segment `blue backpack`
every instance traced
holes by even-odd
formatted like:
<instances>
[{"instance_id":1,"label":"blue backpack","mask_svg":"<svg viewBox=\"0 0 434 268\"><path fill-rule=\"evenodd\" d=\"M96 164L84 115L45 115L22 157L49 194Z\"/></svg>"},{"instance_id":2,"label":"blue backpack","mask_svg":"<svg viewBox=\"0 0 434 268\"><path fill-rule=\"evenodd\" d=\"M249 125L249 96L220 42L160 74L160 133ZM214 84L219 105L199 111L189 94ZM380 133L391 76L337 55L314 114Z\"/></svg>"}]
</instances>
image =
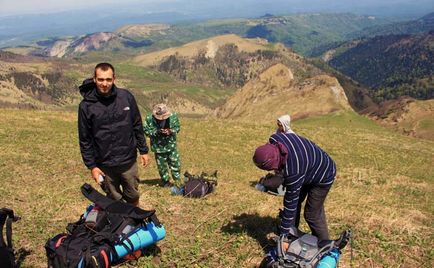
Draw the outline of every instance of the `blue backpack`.
<instances>
[{"instance_id":1,"label":"blue backpack","mask_svg":"<svg viewBox=\"0 0 434 268\"><path fill-rule=\"evenodd\" d=\"M347 230L342 233L339 239L322 242L319 246L317 237L310 234L303 233L297 230L297 231L287 235L282 235L276 239L277 245L271 250L267 254L259 266L265 268L336 268L342 250L348 242L352 234L350 230ZM289 248L285 251L283 248L283 242L289 243Z\"/></svg>"}]
</instances>

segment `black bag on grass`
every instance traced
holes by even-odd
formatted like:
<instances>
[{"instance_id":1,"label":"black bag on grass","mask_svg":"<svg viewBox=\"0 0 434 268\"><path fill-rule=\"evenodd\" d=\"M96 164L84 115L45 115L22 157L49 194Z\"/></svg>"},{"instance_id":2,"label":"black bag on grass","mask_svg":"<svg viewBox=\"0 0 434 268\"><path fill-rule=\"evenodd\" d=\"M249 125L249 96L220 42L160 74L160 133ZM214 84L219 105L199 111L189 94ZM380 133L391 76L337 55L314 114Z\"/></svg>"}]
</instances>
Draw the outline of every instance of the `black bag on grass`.
<instances>
[{"instance_id":1,"label":"black bag on grass","mask_svg":"<svg viewBox=\"0 0 434 268\"><path fill-rule=\"evenodd\" d=\"M155 210L146 211L127 203L113 200L101 194L88 184L84 184L81 188L82 194L95 204L94 206L89 206L88 211L80 217L77 222L68 224L67 229L68 232L59 234L48 240L45 246L49 268L102 268L108 268L123 261L123 256L120 256L116 248L123 247L122 251L132 255L136 250L132 249L138 248L130 241L130 235L134 234L146 224L151 224L157 226L161 226L155 215ZM160 237L155 233L156 239Z\"/></svg>"},{"instance_id":2,"label":"black bag on grass","mask_svg":"<svg viewBox=\"0 0 434 268\"><path fill-rule=\"evenodd\" d=\"M15 257L12 242L12 222L17 221L19 218L15 216L13 210L6 208L2 208L0 211L0 268L15 268L16 266ZM3 233L3 228L6 223L6 241L4 240Z\"/></svg>"},{"instance_id":3,"label":"black bag on grass","mask_svg":"<svg viewBox=\"0 0 434 268\"><path fill-rule=\"evenodd\" d=\"M201 198L214 191L217 184L217 170L212 175L208 176L208 174L203 172L200 176L193 175L187 172L184 173L184 175L187 179L184 186L184 196L189 197L197 198Z\"/></svg>"},{"instance_id":4,"label":"black bag on grass","mask_svg":"<svg viewBox=\"0 0 434 268\"><path fill-rule=\"evenodd\" d=\"M107 268L111 266L115 256L111 245L111 241L109 237L102 239L95 239L87 230L83 229L81 230L74 230L72 234L63 233L58 235L53 238L48 240L45 246L47 252L48 262L48 268L68 268L103 267Z\"/></svg>"},{"instance_id":5,"label":"black bag on grass","mask_svg":"<svg viewBox=\"0 0 434 268\"><path fill-rule=\"evenodd\" d=\"M259 184L263 185L265 189L265 191L271 194L277 195L281 195L283 196L285 192L285 188L283 184L284 183L284 179L281 173L272 174L274 173L268 173L267 175L263 177L259 180Z\"/></svg>"}]
</instances>

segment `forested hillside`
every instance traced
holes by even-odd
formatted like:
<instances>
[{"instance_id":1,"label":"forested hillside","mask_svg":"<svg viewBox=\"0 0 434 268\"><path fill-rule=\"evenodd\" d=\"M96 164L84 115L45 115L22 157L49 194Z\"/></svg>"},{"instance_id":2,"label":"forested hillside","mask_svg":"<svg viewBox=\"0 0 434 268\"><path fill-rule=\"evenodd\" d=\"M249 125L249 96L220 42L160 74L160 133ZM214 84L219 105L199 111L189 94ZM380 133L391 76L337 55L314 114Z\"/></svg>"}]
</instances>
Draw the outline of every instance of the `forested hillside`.
<instances>
[{"instance_id":1,"label":"forested hillside","mask_svg":"<svg viewBox=\"0 0 434 268\"><path fill-rule=\"evenodd\" d=\"M334 54L328 62L333 67L357 81L371 88L371 94L377 102L389 99L394 99L403 95L407 95L419 99L429 99L434 97L434 82L433 78L434 62L434 31L425 34L409 35L394 35L378 36L373 38L354 41L352 47L340 50L336 49Z\"/></svg>"},{"instance_id":2,"label":"forested hillside","mask_svg":"<svg viewBox=\"0 0 434 268\"><path fill-rule=\"evenodd\" d=\"M405 21L401 22L396 22L384 25L377 25L368 27L360 31L354 32L347 36L350 38L363 37L372 37L381 35L400 34L411 34L428 32L434 29L434 11L416 20Z\"/></svg>"}]
</instances>

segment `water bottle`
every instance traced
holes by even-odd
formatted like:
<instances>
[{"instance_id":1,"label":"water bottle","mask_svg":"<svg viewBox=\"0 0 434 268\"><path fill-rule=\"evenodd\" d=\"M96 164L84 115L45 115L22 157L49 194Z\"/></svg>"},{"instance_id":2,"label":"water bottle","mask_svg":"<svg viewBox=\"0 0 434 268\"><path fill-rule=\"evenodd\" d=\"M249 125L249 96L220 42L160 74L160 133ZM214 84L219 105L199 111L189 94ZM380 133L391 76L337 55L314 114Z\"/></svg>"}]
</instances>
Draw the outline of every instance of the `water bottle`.
<instances>
[{"instance_id":1,"label":"water bottle","mask_svg":"<svg viewBox=\"0 0 434 268\"><path fill-rule=\"evenodd\" d=\"M87 211L88 211L85 216L85 225L90 228L92 229L95 228L99 211L100 211L100 207L94 204L93 204L89 206Z\"/></svg>"},{"instance_id":2,"label":"water bottle","mask_svg":"<svg viewBox=\"0 0 434 268\"><path fill-rule=\"evenodd\" d=\"M334 249L331 251L321 259L317 266L317 268L334 268L336 267L339 260L340 254L339 250L338 249Z\"/></svg>"},{"instance_id":3,"label":"water bottle","mask_svg":"<svg viewBox=\"0 0 434 268\"><path fill-rule=\"evenodd\" d=\"M184 193L184 187L182 187L172 186L171 189L171 194L174 195L183 195Z\"/></svg>"},{"instance_id":4,"label":"water bottle","mask_svg":"<svg viewBox=\"0 0 434 268\"><path fill-rule=\"evenodd\" d=\"M266 190L265 186L263 184L259 183L257 183L255 187L256 189L262 192L265 192Z\"/></svg>"}]
</instances>

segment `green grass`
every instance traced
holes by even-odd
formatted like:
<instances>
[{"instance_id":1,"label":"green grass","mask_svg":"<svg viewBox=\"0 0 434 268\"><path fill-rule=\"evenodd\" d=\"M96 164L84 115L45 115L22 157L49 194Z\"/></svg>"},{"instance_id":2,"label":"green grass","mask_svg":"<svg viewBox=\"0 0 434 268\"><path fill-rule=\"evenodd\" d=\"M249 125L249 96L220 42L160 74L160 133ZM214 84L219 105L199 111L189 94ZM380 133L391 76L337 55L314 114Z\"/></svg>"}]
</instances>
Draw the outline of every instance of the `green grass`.
<instances>
[{"instance_id":1,"label":"green grass","mask_svg":"<svg viewBox=\"0 0 434 268\"><path fill-rule=\"evenodd\" d=\"M422 129L426 129L429 130L434 129L434 119L430 118L426 118L426 119L421 120L419 123L418 127Z\"/></svg>"},{"instance_id":2,"label":"green grass","mask_svg":"<svg viewBox=\"0 0 434 268\"><path fill-rule=\"evenodd\" d=\"M118 81L120 86L128 88L134 91L140 105L147 105L151 104L148 108L152 107L152 104L160 100L160 96L169 93L175 93L179 96L186 97L195 101L207 107L215 107L233 93L234 89L228 88L223 89L204 86L186 82L178 81L165 73L127 63L122 63L116 64L116 71L118 75Z\"/></svg>"},{"instance_id":3,"label":"green grass","mask_svg":"<svg viewBox=\"0 0 434 268\"><path fill-rule=\"evenodd\" d=\"M434 239L433 169L434 143L403 136L381 128L365 118L352 113L347 113L311 118L294 122L295 131L311 139L326 150L337 163L338 175L326 203L330 234L335 238L344 228L351 227L355 235L352 243L353 259L350 258L350 246L344 250L339 267L401 267L432 267ZM274 231L278 209L283 199L256 191L251 185L264 173L252 164L251 157L256 146L266 142L275 127L273 122L267 125L208 119L181 118L182 129L178 138L183 171L197 172L219 170L219 184L216 192L204 199L199 200L170 195L169 189L156 186L158 175L154 161L148 169L140 169L141 207L155 210L167 230L167 237L159 245L161 253L142 258L131 264L137 267L253 267L260 262L264 253L262 248L270 243L266 236ZM46 111L0 110L0 206L12 207L23 219L14 225L14 246L30 251L21 267L46 267L43 246L47 239L64 230L67 223L77 220L89 202L80 195L79 188L84 182L91 182L89 172L82 163L78 145L75 113ZM302 229L307 230L306 224L302 222Z\"/></svg>"},{"instance_id":4,"label":"green grass","mask_svg":"<svg viewBox=\"0 0 434 268\"><path fill-rule=\"evenodd\" d=\"M127 63L122 63L124 64L117 64L116 66L116 70L118 74L121 74L123 79L142 79L147 81L148 82L160 82L164 83L171 82L174 80L167 74L163 73L150 69L139 66L126 64Z\"/></svg>"},{"instance_id":5,"label":"green grass","mask_svg":"<svg viewBox=\"0 0 434 268\"><path fill-rule=\"evenodd\" d=\"M127 88L134 92L139 104L144 110L149 110L155 102L160 101L161 95L171 93L177 93L177 96L186 97L199 103L207 107L213 108L220 104L235 91L231 88L218 88L210 86L205 86L176 80L169 75L152 69L134 65L124 60L117 62L115 59L114 67L115 65L117 79L116 84L121 87ZM69 65L65 74L68 78L72 78L76 83L77 88L86 77L92 77L93 67L99 62L104 60L100 58L93 63L89 62L86 66L74 64ZM75 102L64 109L71 111L77 109L72 106L76 105ZM76 97L81 100L77 93Z\"/></svg>"}]
</instances>

